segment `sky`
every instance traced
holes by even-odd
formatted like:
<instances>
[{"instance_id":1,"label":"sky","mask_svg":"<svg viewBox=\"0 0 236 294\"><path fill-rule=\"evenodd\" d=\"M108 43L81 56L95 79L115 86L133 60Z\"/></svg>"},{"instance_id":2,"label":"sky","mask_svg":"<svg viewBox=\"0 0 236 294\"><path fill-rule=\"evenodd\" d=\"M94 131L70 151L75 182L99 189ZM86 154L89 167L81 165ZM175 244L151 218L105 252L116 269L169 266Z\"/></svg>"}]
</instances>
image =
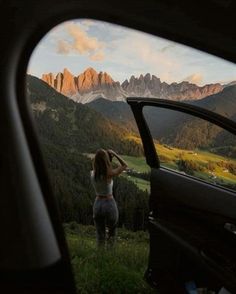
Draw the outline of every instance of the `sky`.
<instances>
[{"instance_id":1,"label":"sky","mask_svg":"<svg viewBox=\"0 0 236 294\"><path fill-rule=\"evenodd\" d=\"M56 74L66 68L74 75L77 76L90 66L97 71L107 72L116 81L122 82L132 76L138 77L142 74L150 73L151 75L155 75L163 82L169 83L187 81L194 83L200 86L207 84L220 82L222 84L228 83L236 80L236 65L214 56L180 44L161 38L128 28L99 21L85 19L65 22L53 28L39 43L36 47L30 59L27 72L30 74L41 78L42 74L51 72Z\"/></svg>"}]
</instances>

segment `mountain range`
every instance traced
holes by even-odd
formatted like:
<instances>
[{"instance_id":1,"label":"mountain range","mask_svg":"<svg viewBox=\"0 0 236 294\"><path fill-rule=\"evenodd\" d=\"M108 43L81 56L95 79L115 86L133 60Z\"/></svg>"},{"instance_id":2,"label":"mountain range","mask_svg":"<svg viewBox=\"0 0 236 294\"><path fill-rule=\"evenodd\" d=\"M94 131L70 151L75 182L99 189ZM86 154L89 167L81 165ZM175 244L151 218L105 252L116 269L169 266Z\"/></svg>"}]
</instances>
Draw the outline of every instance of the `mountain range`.
<instances>
[{"instance_id":1,"label":"mountain range","mask_svg":"<svg viewBox=\"0 0 236 294\"><path fill-rule=\"evenodd\" d=\"M224 86L219 83L205 85L201 87L186 81L178 83L173 83L169 84L161 81L158 77L149 73L136 77L132 75L130 78L121 83L113 80L109 74L105 72L96 72L93 68L89 68L77 76L75 76L65 68L63 72L57 73L55 76L53 73L43 74L41 79L44 81L60 93L68 97L77 102L83 103L83 104L91 102L99 98L104 98L113 101L125 101L125 97L152 97L168 99L179 101L188 100L198 100L213 94L219 93L223 90Z\"/></svg>"},{"instance_id":2,"label":"mountain range","mask_svg":"<svg viewBox=\"0 0 236 294\"><path fill-rule=\"evenodd\" d=\"M83 152L94 152L102 142L105 148L113 148L125 154L141 154L141 148L138 143L129 139L133 136L137 137L138 133L136 124L134 120L133 115L128 104L121 101L111 101L107 99L101 98L96 99L84 105L80 103L76 103L67 97L61 94L40 79L30 76L28 78L28 91L35 117L41 133L45 141L51 140L56 144L67 146L69 149L78 148ZM152 133L153 137L162 143L186 149L215 147L222 145L221 132L220 128L209 128L207 124L202 120L192 118L174 111L149 107L145 107L143 112ZM211 110L236 121L236 85L223 87L223 90L217 93L198 100L191 100L186 102ZM232 139L224 134L222 135L227 137L228 145L232 145ZM198 133L197 140L193 143L193 134ZM101 83L101 78L97 80ZM208 130L208 134L206 136L206 130Z\"/></svg>"},{"instance_id":3,"label":"mountain range","mask_svg":"<svg viewBox=\"0 0 236 294\"><path fill-rule=\"evenodd\" d=\"M143 113L151 132L152 136L161 143L185 149L204 148L226 146L234 146L236 143L235 139L227 132L223 132L221 128L215 126L201 119L186 115L176 111L150 106L144 106ZM210 110L235 121L236 121L236 85L226 87L219 93L194 101L185 101L188 103ZM88 106L117 124L130 129L131 132L138 132L136 124L134 120L133 115L128 104L123 102L112 102L106 99L101 98L86 104ZM232 152L232 148L227 147L230 152ZM225 139L223 140L223 135Z\"/></svg>"},{"instance_id":4,"label":"mountain range","mask_svg":"<svg viewBox=\"0 0 236 294\"><path fill-rule=\"evenodd\" d=\"M72 101L72 100L56 91L46 83L35 77L31 76L27 76L27 92L40 138L43 145L52 145L57 147L66 149L69 153L75 151L83 153L94 153L98 148L113 149L122 154L139 155L143 153L141 143L131 138L130 131L124 126L119 125L114 121L112 121L97 111L92 109L86 105Z\"/></svg>"}]
</instances>

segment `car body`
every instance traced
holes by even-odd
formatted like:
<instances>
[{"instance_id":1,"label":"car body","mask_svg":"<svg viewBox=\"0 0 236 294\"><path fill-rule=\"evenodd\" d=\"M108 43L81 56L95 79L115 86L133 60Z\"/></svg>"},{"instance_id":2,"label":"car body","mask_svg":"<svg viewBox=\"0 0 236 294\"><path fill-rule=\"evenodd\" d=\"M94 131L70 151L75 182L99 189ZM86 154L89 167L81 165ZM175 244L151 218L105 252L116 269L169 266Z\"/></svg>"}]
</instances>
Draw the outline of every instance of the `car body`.
<instances>
[{"instance_id":1,"label":"car body","mask_svg":"<svg viewBox=\"0 0 236 294\"><path fill-rule=\"evenodd\" d=\"M146 280L162 293L185 293L188 282L194 282L195 288L207 289L218 293L221 288L229 289L233 294L236 290L235 277L235 256L234 252L235 242L235 209L236 201L235 186L232 190L220 186L221 182L210 182L206 179L197 178L198 173L188 174L190 170L186 169L187 174L166 167L161 163L159 149L155 147L153 137L143 111L146 106L179 111L190 114L194 117L200 117L205 120L230 131L235 137L236 133L236 123L222 116L200 107L180 102L159 99L137 98L128 98L128 102L132 108L142 139L147 162L151 168L150 184L151 188L149 203L150 214L149 219L150 246L149 265L146 274ZM196 132L196 128L192 125L192 133ZM197 154L191 151L191 155ZM194 135L190 137L194 140ZM192 162L197 161L193 158Z\"/></svg>"},{"instance_id":2,"label":"car body","mask_svg":"<svg viewBox=\"0 0 236 294\"><path fill-rule=\"evenodd\" d=\"M75 289L69 256L59 215L56 202L53 195L32 119L25 96L25 78L28 61L34 48L42 37L54 26L66 20L76 18L89 18L103 20L140 30L191 46L227 59L236 63L235 17L234 12L235 5L233 1L210 0L206 1L159 1L154 0L142 1L87 1L61 0L21 1L1 1L1 32L2 40L0 48L1 58L0 88L1 94L0 123L1 137L0 151L1 157L1 206L1 256L0 260L1 278L0 290L4 293L74 293ZM187 187L190 180L195 194L209 193L221 199L227 194L229 202L222 204L221 210L224 218L222 223L234 223L235 219L233 194L197 181L167 172L160 171L150 141L142 124L139 125L143 139L147 161L153 169L152 180L151 200L162 184L165 198L171 201L172 189L168 182L175 183L179 189L179 180L182 187ZM181 239L176 241L172 231L176 214L169 217L170 227L165 222L165 217L158 225L155 219L150 218L150 253L149 271L160 256L154 252L166 253L173 252L171 261L178 265L179 258L190 254L188 264L202 266L199 256L192 255L192 249ZM223 275L222 285L232 291L236 290L233 278L234 268ZM211 282L221 274L222 264L218 263L212 267L203 267L211 272L208 276ZM157 240L160 234L164 244L170 243L165 252L159 251ZM154 285L163 273L155 270L155 274L147 277ZM210 263L218 258L203 250L199 253L205 261L210 255ZM234 254L230 255L230 262L225 266L233 267L235 263ZM208 209L213 213L216 206L211 202ZM212 223L212 213L207 216L207 222ZM188 197L188 189L184 188L184 195ZM221 246L225 246L226 241L222 240ZM234 239L230 238L230 244L234 244ZM191 225L192 216L187 219ZM223 126L229 128L230 122ZM231 127L235 132L235 123ZM170 202L163 202L165 207ZM174 228L179 237L178 229ZM181 222L186 222L182 219L177 220ZM196 263L191 262L196 258ZM180 268L186 269L187 265ZM206 119L210 119L210 113Z\"/></svg>"}]
</instances>

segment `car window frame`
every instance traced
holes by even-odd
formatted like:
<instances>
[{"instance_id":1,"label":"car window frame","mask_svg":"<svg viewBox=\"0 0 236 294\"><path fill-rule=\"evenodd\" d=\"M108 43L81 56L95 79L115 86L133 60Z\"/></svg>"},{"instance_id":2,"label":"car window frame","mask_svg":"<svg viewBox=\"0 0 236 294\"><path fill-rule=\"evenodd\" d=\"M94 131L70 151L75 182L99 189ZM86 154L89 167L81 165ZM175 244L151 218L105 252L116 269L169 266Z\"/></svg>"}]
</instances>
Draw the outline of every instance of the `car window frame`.
<instances>
[{"instance_id":1,"label":"car window frame","mask_svg":"<svg viewBox=\"0 0 236 294\"><path fill-rule=\"evenodd\" d=\"M146 158L146 162L151 168L162 169L168 170L176 174L180 175L184 177L188 177L196 181L197 181L235 193L236 191L226 187L206 181L197 177L186 174L179 173L177 170L173 170L167 167L162 166L158 155L158 151L156 150L150 129L143 113L143 109L145 106L149 106L173 110L182 113L188 114L193 116L204 120L218 126L236 136L236 122L230 119L219 114L204 108L190 104L182 102L163 99L155 98L132 97L128 97L126 100L130 106L136 121L140 135L143 145L144 150L144 154Z\"/></svg>"}]
</instances>

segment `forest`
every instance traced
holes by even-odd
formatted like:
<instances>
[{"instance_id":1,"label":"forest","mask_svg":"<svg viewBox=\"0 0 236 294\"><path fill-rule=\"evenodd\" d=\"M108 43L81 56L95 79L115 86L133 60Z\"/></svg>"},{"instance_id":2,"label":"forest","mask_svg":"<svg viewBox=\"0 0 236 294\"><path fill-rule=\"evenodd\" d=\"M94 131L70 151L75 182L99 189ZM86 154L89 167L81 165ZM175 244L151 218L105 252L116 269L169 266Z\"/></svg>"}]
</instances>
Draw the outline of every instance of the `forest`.
<instances>
[{"instance_id":1,"label":"forest","mask_svg":"<svg viewBox=\"0 0 236 294\"><path fill-rule=\"evenodd\" d=\"M146 229L148 213L149 178L150 174L143 160L143 150L141 141L134 127L130 112L124 104L112 104L113 119L103 114L109 112L109 103L100 100L91 107L73 101L62 95L40 80L28 75L27 84L27 90L46 165L53 189L58 202L63 222L75 222L86 225L93 225L92 208L95 197L90 181L91 155L95 153L98 148L111 149L126 157L131 166L123 176L115 179L113 192L119 208L119 227L123 227L134 231ZM189 116L177 114L170 117L158 111L159 115L152 109L147 108L144 113L147 117L151 132L154 136L160 136L160 141L155 140L155 145L160 161L163 166L234 190L236 189L236 179L235 140L230 134L213 125L198 119L193 119ZM161 130L154 118L163 119ZM119 115L123 108L125 109L124 116ZM131 125L124 122L130 121Z\"/></svg>"},{"instance_id":2,"label":"forest","mask_svg":"<svg viewBox=\"0 0 236 294\"><path fill-rule=\"evenodd\" d=\"M95 111L84 105L72 101L60 94L38 79L33 77L28 77L28 89L29 97L34 116L35 124L39 136L44 159L45 161L53 190L58 201L59 209L61 213L62 221L66 223L74 221L81 224L88 225L93 224L92 212L92 208L95 197L90 181L91 159L84 154L95 153L98 148L113 149L120 154L136 156L143 156L143 151L141 143L134 140L130 139L130 133L123 127L117 125ZM146 229L148 209L148 191L140 189L137 185L126 177L119 177L114 180L114 185L113 192L119 208L119 227L123 227L134 231Z\"/></svg>"}]
</instances>

